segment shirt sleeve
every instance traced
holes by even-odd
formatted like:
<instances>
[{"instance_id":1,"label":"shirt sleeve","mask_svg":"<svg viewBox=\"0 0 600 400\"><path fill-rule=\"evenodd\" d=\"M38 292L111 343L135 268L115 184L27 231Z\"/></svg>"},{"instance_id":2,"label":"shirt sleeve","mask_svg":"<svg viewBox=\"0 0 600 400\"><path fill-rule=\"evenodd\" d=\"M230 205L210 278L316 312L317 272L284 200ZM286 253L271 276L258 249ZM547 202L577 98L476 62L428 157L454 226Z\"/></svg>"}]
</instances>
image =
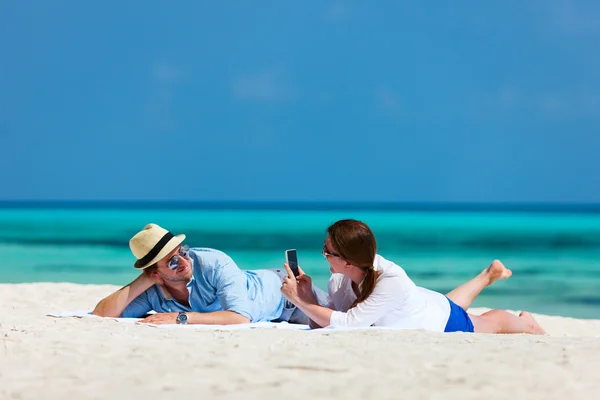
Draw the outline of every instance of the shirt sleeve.
<instances>
[{"instance_id":1,"label":"shirt sleeve","mask_svg":"<svg viewBox=\"0 0 600 400\"><path fill-rule=\"evenodd\" d=\"M121 316L121 318L139 318L143 316L152 310L152 306L148 298L148 291L146 290L137 297L126 307Z\"/></svg>"},{"instance_id":2,"label":"shirt sleeve","mask_svg":"<svg viewBox=\"0 0 600 400\"><path fill-rule=\"evenodd\" d=\"M369 327L399 304L403 302L407 292L403 288L402 282L391 277L382 279L378 281L372 294L364 301L358 304L346 312L334 311L330 318L330 326L345 327Z\"/></svg>"},{"instance_id":3,"label":"shirt sleeve","mask_svg":"<svg viewBox=\"0 0 600 400\"><path fill-rule=\"evenodd\" d=\"M235 312L253 321L253 317L251 313L251 304L248 298L247 277L245 273L239 268L231 258L227 256L222 258L219 265L215 269L214 280L213 284L216 289L216 293L223 310Z\"/></svg>"}]
</instances>

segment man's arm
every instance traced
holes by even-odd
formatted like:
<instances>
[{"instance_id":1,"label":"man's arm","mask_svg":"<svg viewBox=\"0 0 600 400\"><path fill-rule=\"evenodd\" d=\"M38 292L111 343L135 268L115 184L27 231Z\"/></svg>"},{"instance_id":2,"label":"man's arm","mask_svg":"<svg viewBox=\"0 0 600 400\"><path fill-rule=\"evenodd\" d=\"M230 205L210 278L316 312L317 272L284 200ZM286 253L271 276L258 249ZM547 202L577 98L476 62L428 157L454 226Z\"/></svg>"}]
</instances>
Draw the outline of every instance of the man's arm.
<instances>
[{"instance_id":1,"label":"man's arm","mask_svg":"<svg viewBox=\"0 0 600 400\"><path fill-rule=\"evenodd\" d=\"M147 274L143 273L132 282L100 301L96 306L92 314L103 317L120 317L128 305L135 299L154 284L153 279Z\"/></svg>"},{"instance_id":2,"label":"man's arm","mask_svg":"<svg viewBox=\"0 0 600 400\"><path fill-rule=\"evenodd\" d=\"M186 312L188 319L188 324L220 325L227 325L249 323L250 319L232 311L217 311L215 312L204 313L192 312ZM141 321L142 323L159 324L176 324L178 312L172 312L170 313L159 313L149 316Z\"/></svg>"},{"instance_id":3,"label":"man's arm","mask_svg":"<svg viewBox=\"0 0 600 400\"><path fill-rule=\"evenodd\" d=\"M232 311L216 311L218 312L202 313L197 313L195 312L187 313L188 317L188 324L203 324L218 325L241 324L248 323L250 322L249 318Z\"/></svg>"}]
</instances>

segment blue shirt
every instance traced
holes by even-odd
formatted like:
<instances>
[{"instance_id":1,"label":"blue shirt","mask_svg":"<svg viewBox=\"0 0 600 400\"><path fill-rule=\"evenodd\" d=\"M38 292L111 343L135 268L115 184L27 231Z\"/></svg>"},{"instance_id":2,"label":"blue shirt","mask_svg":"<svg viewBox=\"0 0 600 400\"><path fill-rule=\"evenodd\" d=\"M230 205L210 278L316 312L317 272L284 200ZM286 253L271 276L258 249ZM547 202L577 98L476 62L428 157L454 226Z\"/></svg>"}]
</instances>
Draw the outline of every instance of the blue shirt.
<instances>
[{"instance_id":1,"label":"blue shirt","mask_svg":"<svg viewBox=\"0 0 600 400\"><path fill-rule=\"evenodd\" d=\"M284 298L280 291L281 285L281 279L275 272L268 270L246 271L241 270L230 257L220 251L207 248L192 248L189 253L193 268L193 276L187 287L189 294L189 307L182 305L164 289L157 285L152 286L136 298L127 306L122 315L123 318L138 318L153 310L159 313L186 311L205 313L226 310L235 312L250 319L251 322L268 321L274 320L280 317L283 310Z\"/></svg>"}]
</instances>

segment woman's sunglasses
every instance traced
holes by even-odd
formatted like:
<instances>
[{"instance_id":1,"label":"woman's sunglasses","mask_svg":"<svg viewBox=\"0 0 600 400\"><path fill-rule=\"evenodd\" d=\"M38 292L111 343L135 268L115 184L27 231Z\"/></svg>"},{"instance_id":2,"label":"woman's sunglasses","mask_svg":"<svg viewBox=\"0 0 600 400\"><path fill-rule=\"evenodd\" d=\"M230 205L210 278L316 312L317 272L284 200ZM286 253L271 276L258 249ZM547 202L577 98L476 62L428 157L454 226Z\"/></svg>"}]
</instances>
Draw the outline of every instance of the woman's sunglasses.
<instances>
[{"instance_id":1,"label":"woman's sunglasses","mask_svg":"<svg viewBox=\"0 0 600 400\"><path fill-rule=\"evenodd\" d=\"M326 245L324 244L322 252L323 257L326 259L331 256L341 258L339 254L331 253L328 252L326 248Z\"/></svg>"}]
</instances>

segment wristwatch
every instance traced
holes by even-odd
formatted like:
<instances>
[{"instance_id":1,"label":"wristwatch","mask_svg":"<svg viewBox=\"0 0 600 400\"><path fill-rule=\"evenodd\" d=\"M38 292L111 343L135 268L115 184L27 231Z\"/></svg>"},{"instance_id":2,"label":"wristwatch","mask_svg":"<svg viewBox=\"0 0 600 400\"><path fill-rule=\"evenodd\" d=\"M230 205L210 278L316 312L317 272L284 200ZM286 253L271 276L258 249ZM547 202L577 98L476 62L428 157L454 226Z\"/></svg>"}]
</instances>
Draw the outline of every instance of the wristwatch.
<instances>
[{"instance_id":1,"label":"wristwatch","mask_svg":"<svg viewBox=\"0 0 600 400\"><path fill-rule=\"evenodd\" d=\"M176 320L177 324L181 324L184 325L188 323L188 317L186 313L184 312L179 312L177 317Z\"/></svg>"}]
</instances>

